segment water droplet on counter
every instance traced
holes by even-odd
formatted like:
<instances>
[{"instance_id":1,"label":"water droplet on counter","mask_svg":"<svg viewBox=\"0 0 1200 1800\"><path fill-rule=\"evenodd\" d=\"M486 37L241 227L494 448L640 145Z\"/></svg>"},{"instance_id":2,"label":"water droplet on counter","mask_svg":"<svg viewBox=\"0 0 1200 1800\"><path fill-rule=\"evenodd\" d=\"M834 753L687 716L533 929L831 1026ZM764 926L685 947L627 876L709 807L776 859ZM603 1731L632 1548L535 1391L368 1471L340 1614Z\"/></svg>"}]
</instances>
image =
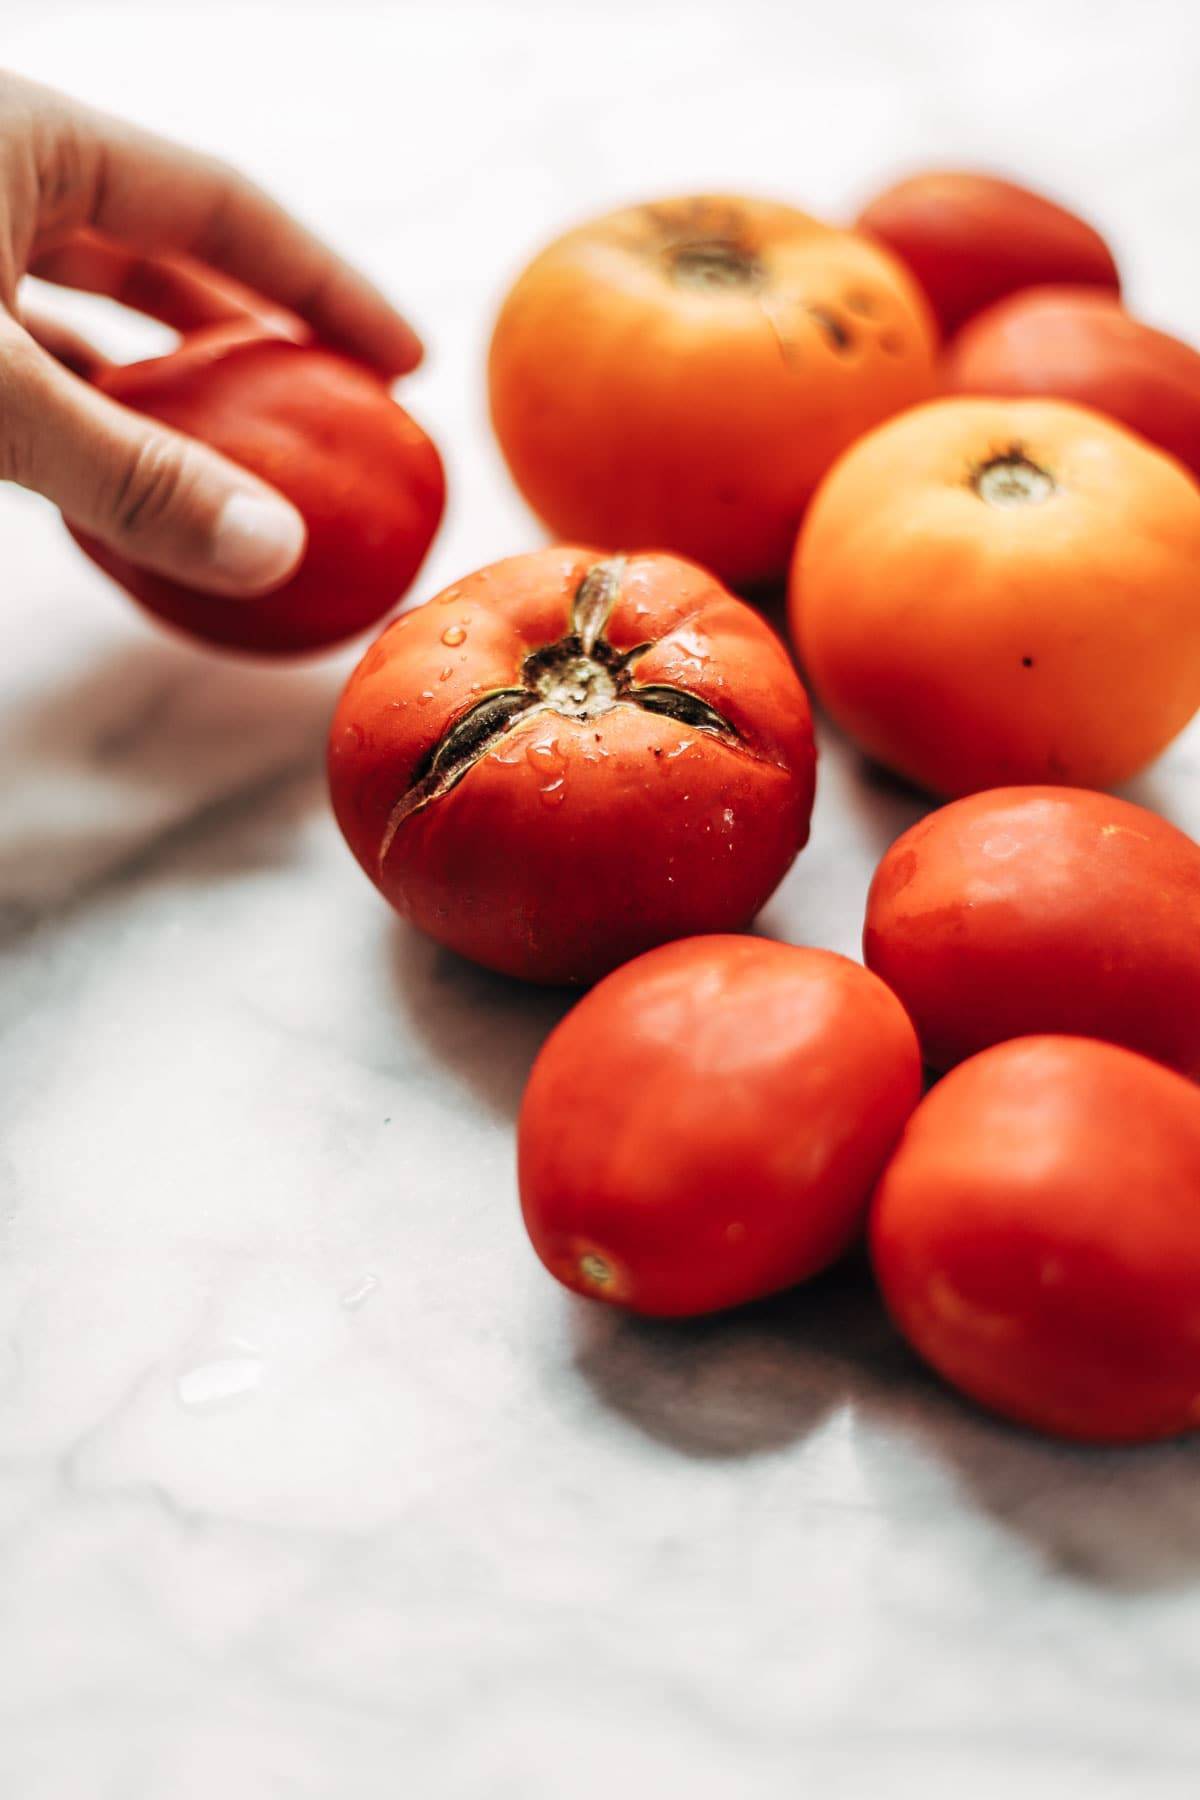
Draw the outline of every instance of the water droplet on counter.
<instances>
[{"instance_id":1,"label":"water droplet on counter","mask_svg":"<svg viewBox=\"0 0 1200 1800\"><path fill-rule=\"evenodd\" d=\"M441 641L448 647L457 647L465 641L467 633L461 624L455 624L446 628L441 635Z\"/></svg>"},{"instance_id":2,"label":"water droplet on counter","mask_svg":"<svg viewBox=\"0 0 1200 1800\"><path fill-rule=\"evenodd\" d=\"M185 1409L192 1411L212 1410L248 1397L259 1387L264 1366L264 1357L252 1346L236 1340L231 1345L220 1347L214 1354L192 1364L177 1374L175 1385L178 1400Z\"/></svg>"},{"instance_id":3,"label":"water droplet on counter","mask_svg":"<svg viewBox=\"0 0 1200 1800\"><path fill-rule=\"evenodd\" d=\"M380 1286L379 1278L375 1274L367 1273L340 1296L340 1304L348 1310L354 1311L362 1306Z\"/></svg>"}]
</instances>

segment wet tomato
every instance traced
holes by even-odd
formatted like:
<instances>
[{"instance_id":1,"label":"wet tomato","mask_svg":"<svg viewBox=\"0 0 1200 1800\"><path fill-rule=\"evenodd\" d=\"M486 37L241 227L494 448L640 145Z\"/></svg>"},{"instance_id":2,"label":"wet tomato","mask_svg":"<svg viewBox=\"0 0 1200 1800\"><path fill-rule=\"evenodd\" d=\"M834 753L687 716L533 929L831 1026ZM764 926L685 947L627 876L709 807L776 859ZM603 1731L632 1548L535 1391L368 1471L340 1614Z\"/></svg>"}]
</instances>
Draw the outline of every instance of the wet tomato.
<instances>
[{"instance_id":1,"label":"wet tomato","mask_svg":"<svg viewBox=\"0 0 1200 1800\"><path fill-rule=\"evenodd\" d=\"M168 355L129 365L105 365L95 383L116 400L214 447L282 492L302 512L308 531L307 551L295 575L267 595L234 599L193 590L140 567L89 537L75 534L89 555L153 615L195 637L226 648L270 655L310 652L359 634L391 610L413 579L438 526L444 502L444 478L437 450L418 425L394 402L381 378L331 351L298 344L241 323L196 331Z\"/></svg>"},{"instance_id":2,"label":"wet tomato","mask_svg":"<svg viewBox=\"0 0 1200 1800\"><path fill-rule=\"evenodd\" d=\"M858 227L887 246L910 268L924 290L947 336L985 306L1017 290L1046 283L1069 283L1116 291L1120 280L1111 251L1094 227L1054 202L1025 187L991 175L943 170L913 175L878 195L859 213Z\"/></svg>"},{"instance_id":3,"label":"wet tomato","mask_svg":"<svg viewBox=\"0 0 1200 1800\"><path fill-rule=\"evenodd\" d=\"M865 428L934 392L935 332L924 301L908 273L877 245L782 205L729 197L693 197L637 207L596 219L552 242L520 276L503 305L492 340L489 377L493 422L514 478L535 512L561 537L618 546L652 544L696 559L739 589L781 578L809 495L831 460Z\"/></svg>"},{"instance_id":4,"label":"wet tomato","mask_svg":"<svg viewBox=\"0 0 1200 1800\"><path fill-rule=\"evenodd\" d=\"M651 945L701 931L744 927L770 895L807 839L816 771L809 705L781 644L760 618L696 566L659 554L606 558L578 548L554 548L500 562L467 578L389 627L352 675L336 713L330 743L330 780L335 813L358 861L400 913L443 944L498 971L545 983L586 983Z\"/></svg>"},{"instance_id":5,"label":"wet tomato","mask_svg":"<svg viewBox=\"0 0 1200 1800\"><path fill-rule=\"evenodd\" d=\"M868 900L864 937L866 963L897 992L917 1027L927 1063L942 1069L1004 1039L1044 1032L1103 1038L1142 1052L1200 1080L1200 847L1177 828L1142 808L1108 795L1067 788L1027 787L983 792L940 809L902 835L879 863Z\"/></svg>"},{"instance_id":6,"label":"wet tomato","mask_svg":"<svg viewBox=\"0 0 1200 1800\"><path fill-rule=\"evenodd\" d=\"M822 484L798 541L789 599L793 632L811 683L838 723L877 760L934 793L952 795L1025 781L1103 787L1126 780L1159 753L1200 708L1200 608L1195 597L1200 558L1200 489L1178 463L1093 411L1058 401L951 398L930 403L880 427L849 450Z\"/></svg>"},{"instance_id":7,"label":"wet tomato","mask_svg":"<svg viewBox=\"0 0 1200 1800\"><path fill-rule=\"evenodd\" d=\"M539 1258L562 1283L582 1294L648 1315L685 1316L734 1306L799 1283L836 1259L857 1238L874 1182L920 1094L921 1068L915 1033L900 1004L884 984L860 966L836 954L749 937L696 938L655 950L611 975L582 1000L550 1036L533 1068L519 1120L519 1181L524 1220Z\"/></svg>"},{"instance_id":8,"label":"wet tomato","mask_svg":"<svg viewBox=\"0 0 1200 1800\"><path fill-rule=\"evenodd\" d=\"M1090 288L1031 288L989 308L969 323L949 347L942 370L947 391L966 394L1055 396L1103 411L1176 457L1200 479L1200 353L1191 346L1132 317L1115 296Z\"/></svg>"},{"instance_id":9,"label":"wet tomato","mask_svg":"<svg viewBox=\"0 0 1200 1800\"><path fill-rule=\"evenodd\" d=\"M947 1074L913 1114L875 1193L870 1231L873 1260L888 1310L916 1350L953 1385L997 1412L1047 1432L1089 1441L1132 1442L1173 1436L1200 1423L1200 1090L1177 1074L1123 1048L1074 1037L1034 1037L995 1046Z\"/></svg>"}]
</instances>

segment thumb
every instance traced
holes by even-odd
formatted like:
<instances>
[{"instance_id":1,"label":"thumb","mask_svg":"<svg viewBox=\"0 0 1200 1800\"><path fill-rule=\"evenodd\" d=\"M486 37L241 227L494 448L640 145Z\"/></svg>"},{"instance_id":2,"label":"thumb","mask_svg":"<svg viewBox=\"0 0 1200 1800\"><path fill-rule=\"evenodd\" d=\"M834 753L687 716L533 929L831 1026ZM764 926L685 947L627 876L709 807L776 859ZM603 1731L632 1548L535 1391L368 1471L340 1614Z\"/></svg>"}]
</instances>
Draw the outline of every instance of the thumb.
<instances>
[{"instance_id":1,"label":"thumb","mask_svg":"<svg viewBox=\"0 0 1200 1800\"><path fill-rule=\"evenodd\" d=\"M44 495L60 508L69 521L135 563L188 585L223 595L257 595L278 586L295 568L305 548L306 528L298 511L273 489L211 449L116 404L69 373L12 322L0 323L0 475Z\"/></svg>"}]
</instances>

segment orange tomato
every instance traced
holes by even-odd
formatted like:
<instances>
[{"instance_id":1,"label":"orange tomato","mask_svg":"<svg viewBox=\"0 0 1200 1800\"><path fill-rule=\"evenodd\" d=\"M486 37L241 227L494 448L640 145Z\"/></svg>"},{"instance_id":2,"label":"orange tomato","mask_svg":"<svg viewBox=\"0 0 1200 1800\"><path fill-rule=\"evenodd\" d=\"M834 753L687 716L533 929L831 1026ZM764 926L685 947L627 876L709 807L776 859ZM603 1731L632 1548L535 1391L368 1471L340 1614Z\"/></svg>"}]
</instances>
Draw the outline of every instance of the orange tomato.
<instances>
[{"instance_id":1,"label":"orange tomato","mask_svg":"<svg viewBox=\"0 0 1200 1800\"><path fill-rule=\"evenodd\" d=\"M970 322L949 347L942 369L948 391L967 394L1055 396L1091 406L1112 416L1178 458L1200 478L1200 354L1189 345L1132 317L1115 296L1088 288L1050 287L1027 290L991 307Z\"/></svg>"},{"instance_id":2,"label":"orange tomato","mask_svg":"<svg viewBox=\"0 0 1200 1800\"><path fill-rule=\"evenodd\" d=\"M913 1347L949 1381L990 1409L1044 1431L1090 1441L1135 1442L1173 1436L1200 1424L1200 1091L1180 1076L1123 1048L1073 1037L1032 1037L991 1048L945 1076L912 1115L875 1192L870 1229L873 1262L888 1309Z\"/></svg>"},{"instance_id":3,"label":"orange tomato","mask_svg":"<svg viewBox=\"0 0 1200 1800\"><path fill-rule=\"evenodd\" d=\"M980 173L933 171L908 177L876 197L860 213L857 226L886 245L916 274L947 336L980 309L1019 289L1046 283L1086 284L1117 291L1120 282L1113 255L1101 236L1083 220L1042 195L1007 180Z\"/></svg>"},{"instance_id":4,"label":"orange tomato","mask_svg":"<svg viewBox=\"0 0 1200 1800\"><path fill-rule=\"evenodd\" d=\"M492 418L513 476L529 503L557 536L616 549L649 544L694 558L737 587L782 577L801 514L816 483L833 458L867 427L934 392L934 331L927 307L911 277L883 249L782 205L729 197L699 197L631 208L591 221L551 243L521 275L503 305L493 334L489 371Z\"/></svg>"},{"instance_id":5,"label":"orange tomato","mask_svg":"<svg viewBox=\"0 0 1200 1800\"><path fill-rule=\"evenodd\" d=\"M864 960L897 992L917 1027L927 1063L942 1069L1006 1038L1051 1032L1107 1039L1143 1053L1200 1080L1200 845L1157 815L1110 795L1076 789L1034 786L986 791L946 805L906 831L883 857L870 888L864 932Z\"/></svg>"},{"instance_id":6,"label":"orange tomato","mask_svg":"<svg viewBox=\"0 0 1200 1800\"><path fill-rule=\"evenodd\" d=\"M789 604L793 632L812 683L836 721L878 761L934 792L953 796L992 786L1036 782L1103 787L1125 780L1159 753L1200 707L1200 490L1178 463L1099 415L1059 401L949 399L933 402L879 428L848 452L821 486L796 547Z\"/></svg>"}]
</instances>

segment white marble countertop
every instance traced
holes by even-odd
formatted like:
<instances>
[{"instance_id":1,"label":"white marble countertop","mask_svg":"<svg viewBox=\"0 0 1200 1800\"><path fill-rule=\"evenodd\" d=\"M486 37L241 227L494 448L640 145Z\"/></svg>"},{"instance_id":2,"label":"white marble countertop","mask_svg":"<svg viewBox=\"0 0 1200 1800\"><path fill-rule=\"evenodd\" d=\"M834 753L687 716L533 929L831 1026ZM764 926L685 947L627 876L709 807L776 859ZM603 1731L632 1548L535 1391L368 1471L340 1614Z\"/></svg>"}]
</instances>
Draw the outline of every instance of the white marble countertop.
<instances>
[{"instance_id":1,"label":"white marble countertop","mask_svg":"<svg viewBox=\"0 0 1200 1800\"><path fill-rule=\"evenodd\" d=\"M596 1800L617 1793L755 1800L1046 1796L1193 1800L1200 1787L1200 1447L1095 1455L1033 1441L961 1407L907 1358L854 1270L750 1315L683 1329L643 1325L570 1301L534 1262L515 1209L511 1124L528 1062L562 1004L464 967L397 926L344 851L324 804L323 727L348 658L288 673L234 666L161 638L77 555L48 508L8 490L0 498L0 1782L5 1800ZM627 197L715 184L776 190L822 211L844 207L897 166L934 158L1007 165L1089 206L1123 251L1135 300L1166 326L1197 333L1197 14L1190 4L824 7L682 0L545 5L66 4L4 0L0 60L240 159L405 297L434 349L409 398L449 456L452 512L418 592L537 539L484 429L480 362L492 304L525 253L560 221ZM765 918L776 932L853 952L869 870L913 805L826 740L815 838ZM1134 791L1200 832L1200 731L1192 731Z\"/></svg>"}]
</instances>

